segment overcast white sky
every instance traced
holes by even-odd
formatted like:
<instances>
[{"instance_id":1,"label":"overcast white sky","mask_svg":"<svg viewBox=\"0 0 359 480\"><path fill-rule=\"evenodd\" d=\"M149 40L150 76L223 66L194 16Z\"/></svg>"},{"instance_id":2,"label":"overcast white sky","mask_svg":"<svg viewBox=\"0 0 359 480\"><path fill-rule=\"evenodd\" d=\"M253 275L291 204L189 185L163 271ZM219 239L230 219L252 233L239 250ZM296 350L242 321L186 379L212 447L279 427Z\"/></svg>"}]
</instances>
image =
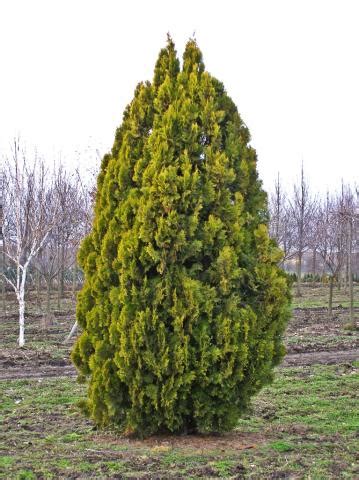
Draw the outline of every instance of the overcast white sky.
<instances>
[{"instance_id":1,"label":"overcast white sky","mask_svg":"<svg viewBox=\"0 0 359 480\"><path fill-rule=\"evenodd\" d=\"M73 1L61 0L0 0L0 156L6 153L13 137L19 133L28 146L35 146L51 161L61 152L64 159L73 166L79 161L84 165L94 165L96 148L103 153L111 148L116 127L121 121L123 109L131 99L136 83L151 78L158 53L166 41L166 32L170 32L181 56L187 40L194 32L203 54L207 70L223 82L251 131L253 145L257 150L259 159L258 168L266 188L270 187L279 170L285 182L290 183L299 172L302 159L311 184L316 189L336 188L341 181L359 182L359 2L355 0L262 0L191 0Z\"/></svg>"}]
</instances>

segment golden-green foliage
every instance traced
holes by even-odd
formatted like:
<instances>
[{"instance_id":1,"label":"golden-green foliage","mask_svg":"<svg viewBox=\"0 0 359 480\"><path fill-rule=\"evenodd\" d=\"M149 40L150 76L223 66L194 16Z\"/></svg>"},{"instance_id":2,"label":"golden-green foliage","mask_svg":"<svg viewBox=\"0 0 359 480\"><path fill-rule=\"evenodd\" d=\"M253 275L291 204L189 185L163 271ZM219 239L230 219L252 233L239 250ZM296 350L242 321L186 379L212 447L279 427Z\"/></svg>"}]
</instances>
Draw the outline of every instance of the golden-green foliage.
<instances>
[{"instance_id":1,"label":"golden-green foliage","mask_svg":"<svg viewBox=\"0 0 359 480\"><path fill-rule=\"evenodd\" d=\"M257 175L255 150L249 146L250 135L222 84L205 71L201 52L192 39L186 46L181 69L171 38L160 53L152 83L139 84L132 102L125 111L122 125L118 128L112 152L104 157L99 176L93 229L81 246L79 261L85 273L85 284L78 297L77 318L83 330L73 350L72 358L79 371L89 382L86 411L99 425L118 424L123 430L145 434L162 431L223 431L233 427L254 393L271 380L273 366L280 361L284 353L281 337L288 317L289 294L286 278L277 265L282 255L268 236L266 198Z\"/></svg>"}]
</instances>

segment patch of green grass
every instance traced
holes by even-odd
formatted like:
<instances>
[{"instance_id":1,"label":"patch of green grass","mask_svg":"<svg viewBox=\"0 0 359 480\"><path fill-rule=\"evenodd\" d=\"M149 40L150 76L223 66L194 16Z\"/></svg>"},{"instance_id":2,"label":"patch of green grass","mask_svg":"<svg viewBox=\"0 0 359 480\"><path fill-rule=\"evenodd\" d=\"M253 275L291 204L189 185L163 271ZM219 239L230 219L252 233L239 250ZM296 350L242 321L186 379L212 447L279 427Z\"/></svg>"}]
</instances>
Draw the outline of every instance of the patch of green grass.
<instances>
[{"instance_id":1,"label":"patch of green grass","mask_svg":"<svg viewBox=\"0 0 359 480\"><path fill-rule=\"evenodd\" d=\"M312 344L324 350L329 347L338 345L338 343L343 344L351 344L355 341L356 337L346 334L348 335L329 335L325 336L315 335L298 335L286 338L286 342L288 346L295 345L299 344L305 346L305 350L308 351L308 347Z\"/></svg>"},{"instance_id":2,"label":"patch of green grass","mask_svg":"<svg viewBox=\"0 0 359 480\"><path fill-rule=\"evenodd\" d=\"M231 475L231 471L235 463L233 460L218 460L220 461L212 462L211 465L219 472L217 473L223 478L227 476Z\"/></svg>"},{"instance_id":3,"label":"patch of green grass","mask_svg":"<svg viewBox=\"0 0 359 480\"><path fill-rule=\"evenodd\" d=\"M299 297L297 298L292 300L292 308L314 308L318 307L318 308L322 307L327 308L328 306L328 300L322 299L314 300L316 299L307 299ZM339 305L344 308L349 308L349 302L348 300L344 300L340 302L336 302L333 304L333 308L335 308ZM359 302L354 300L353 304L354 308L358 308L359 306Z\"/></svg>"},{"instance_id":4,"label":"patch of green grass","mask_svg":"<svg viewBox=\"0 0 359 480\"><path fill-rule=\"evenodd\" d=\"M108 471L112 473L124 472L126 470L126 466L125 462L118 460L119 461L114 461L104 462L103 465L107 467Z\"/></svg>"},{"instance_id":5,"label":"patch of green grass","mask_svg":"<svg viewBox=\"0 0 359 480\"><path fill-rule=\"evenodd\" d=\"M312 427L313 431L327 434L336 433L348 433L354 431L359 425L359 416L356 409L357 399L357 389L359 385L359 374L351 369L346 375L336 371L336 366L315 366L310 368L311 377L293 380L293 376L283 372L274 385L266 389L266 393L274 397L274 402L277 406L277 413L278 417L275 422L295 421ZM333 399L333 392L339 394Z\"/></svg>"},{"instance_id":6,"label":"patch of green grass","mask_svg":"<svg viewBox=\"0 0 359 480\"><path fill-rule=\"evenodd\" d=\"M53 434L46 436L44 439L45 442L50 443L54 443L58 441L58 439L57 435Z\"/></svg>"},{"instance_id":7,"label":"patch of green grass","mask_svg":"<svg viewBox=\"0 0 359 480\"><path fill-rule=\"evenodd\" d=\"M0 456L0 467L4 468L10 466L15 462L15 458L11 456Z\"/></svg>"},{"instance_id":8,"label":"patch of green grass","mask_svg":"<svg viewBox=\"0 0 359 480\"><path fill-rule=\"evenodd\" d=\"M70 443L78 441L82 439L83 439L83 435L73 432L74 433L69 433L61 437L60 441L62 441L66 443Z\"/></svg>"},{"instance_id":9,"label":"patch of green grass","mask_svg":"<svg viewBox=\"0 0 359 480\"><path fill-rule=\"evenodd\" d=\"M86 461L81 461L78 465L79 470L82 472L87 472L91 471L93 467L91 462Z\"/></svg>"},{"instance_id":10,"label":"patch of green grass","mask_svg":"<svg viewBox=\"0 0 359 480\"><path fill-rule=\"evenodd\" d=\"M61 459L56 462L56 465L62 468L66 468L71 466L71 461L68 459Z\"/></svg>"},{"instance_id":11,"label":"patch of green grass","mask_svg":"<svg viewBox=\"0 0 359 480\"><path fill-rule=\"evenodd\" d=\"M28 470L23 470L21 471L20 471L17 478L19 479L17 480L36 480L36 476L32 471Z\"/></svg>"},{"instance_id":12,"label":"patch of green grass","mask_svg":"<svg viewBox=\"0 0 359 480\"><path fill-rule=\"evenodd\" d=\"M294 284L292 291L293 295L292 300L292 307L295 308L328 307L329 289L329 285L322 285L314 287L307 284L303 284L301 290L302 296L298 297L296 294L296 287ZM333 295L333 307L340 305L345 308L349 308L349 293L343 289L334 288ZM354 307L359 307L359 288L359 284L354 284Z\"/></svg>"},{"instance_id":13,"label":"patch of green grass","mask_svg":"<svg viewBox=\"0 0 359 480\"><path fill-rule=\"evenodd\" d=\"M284 441L278 440L280 441L271 442L269 445L271 448L279 452L288 452L294 450L294 446L290 443L286 441Z\"/></svg>"}]
</instances>

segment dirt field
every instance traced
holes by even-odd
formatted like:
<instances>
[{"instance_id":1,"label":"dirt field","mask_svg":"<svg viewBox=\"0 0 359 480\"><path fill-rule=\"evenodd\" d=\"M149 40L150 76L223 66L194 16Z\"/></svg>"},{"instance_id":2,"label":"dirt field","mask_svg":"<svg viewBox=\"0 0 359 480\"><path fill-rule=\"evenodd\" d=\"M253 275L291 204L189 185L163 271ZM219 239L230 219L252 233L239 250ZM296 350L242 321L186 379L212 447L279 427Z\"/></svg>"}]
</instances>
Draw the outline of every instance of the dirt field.
<instances>
[{"instance_id":1,"label":"dirt field","mask_svg":"<svg viewBox=\"0 0 359 480\"><path fill-rule=\"evenodd\" d=\"M251 411L241 419L235 431L223 436L156 436L143 441L124 437L112 430L99 430L78 411L77 402L84 397L86 386L76 383L76 373L68 358L71 345L63 342L74 321L72 309L55 312L52 325L45 325L44 319L32 309L28 315L26 332L27 346L19 350L16 345L17 327L13 311L1 316L0 333L0 396L1 400L0 465L0 479L38 479L57 478L74 479L101 478L182 479L210 478L255 479L299 478L316 479L359 478L357 451L359 422L357 412L359 385L359 331L347 330L348 310L339 303L335 309L334 319L330 319L324 306L307 306L310 299L308 294L302 300L306 307L297 304L285 338L288 353L282 365L278 368L275 382L264 390L254 399ZM355 312L359 318L359 307Z\"/></svg>"}]
</instances>

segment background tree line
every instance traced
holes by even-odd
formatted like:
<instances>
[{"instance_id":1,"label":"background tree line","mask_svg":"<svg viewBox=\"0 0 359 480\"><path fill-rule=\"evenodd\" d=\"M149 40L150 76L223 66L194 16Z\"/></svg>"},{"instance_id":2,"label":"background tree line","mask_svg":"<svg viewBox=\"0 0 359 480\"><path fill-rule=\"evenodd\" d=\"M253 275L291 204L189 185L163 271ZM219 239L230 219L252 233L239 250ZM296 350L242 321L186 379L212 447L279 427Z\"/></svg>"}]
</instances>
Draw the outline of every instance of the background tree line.
<instances>
[{"instance_id":1,"label":"background tree line","mask_svg":"<svg viewBox=\"0 0 359 480\"><path fill-rule=\"evenodd\" d=\"M2 311L6 312L11 293L15 293L19 311L19 344L23 345L25 341L24 332L25 323L26 299L35 304L47 322L51 322L51 310L60 309L62 300L69 297L75 298L76 291L82 285L82 273L76 262L77 251L82 238L86 235L91 227L96 175L77 171L69 171L61 164L50 166L36 154L30 155L23 149L19 141L13 142L12 155L4 161L0 174L0 241L1 303ZM283 250L282 267L291 273L295 284L296 293L299 297L305 281L317 286L319 281L328 285L328 313L332 316L334 284L347 289L350 302L350 321L354 324L353 291L353 280L358 280L359 268L359 193L357 188L341 183L337 191L321 196L312 192L302 167L299 181L290 188L285 188L279 175L268 197L268 206L270 217L270 233Z\"/></svg>"},{"instance_id":2,"label":"background tree line","mask_svg":"<svg viewBox=\"0 0 359 480\"><path fill-rule=\"evenodd\" d=\"M359 192L357 188L342 182L337 191L331 192L321 195L313 193L306 178L302 166L299 182L293 185L291 189L286 190L283 186L279 174L268 200L270 219L270 233L283 250L282 267L292 273L297 296L301 296L304 281L309 281L314 285L320 282L328 284L328 310L331 317L333 305L333 288L335 284L348 290L350 305L350 321L354 323L353 294L353 279L358 280L359 266L359 243L358 239L359 211ZM305 273L303 276L303 267L305 259Z\"/></svg>"}]
</instances>

